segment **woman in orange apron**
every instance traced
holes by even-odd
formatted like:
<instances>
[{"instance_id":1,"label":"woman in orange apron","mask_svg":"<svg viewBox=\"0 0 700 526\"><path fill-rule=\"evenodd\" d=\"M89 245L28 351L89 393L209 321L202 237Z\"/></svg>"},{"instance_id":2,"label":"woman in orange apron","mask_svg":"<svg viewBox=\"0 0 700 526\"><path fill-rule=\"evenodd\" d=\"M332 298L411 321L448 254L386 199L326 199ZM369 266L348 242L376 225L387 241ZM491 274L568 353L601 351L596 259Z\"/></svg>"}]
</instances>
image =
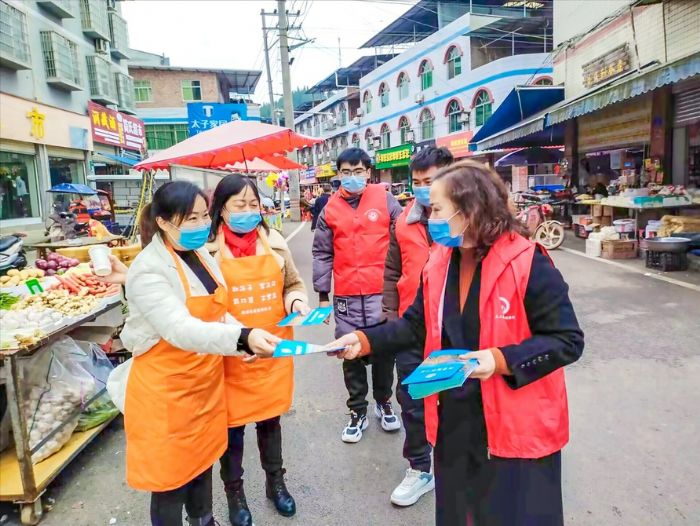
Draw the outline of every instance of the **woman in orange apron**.
<instances>
[{"instance_id":1,"label":"woman in orange apron","mask_svg":"<svg viewBox=\"0 0 700 526\"><path fill-rule=\"evenodd\" d=\"M262 328L283 339L293 339L293 329L276 326L290 312L308 313L306 291L285 241L277 231L271 230L262 222L260 212L260 197L254 180L237 175L229 175L218 184L213 196L212 215L213 220L212 239L216 241L217 256L229 293L229 313L245 326ZM227 452L221 457L221 476L225 485L231 523L235 526L249 526L253 522L244 494L242 461L245 425L255 422L262 467L266 474L266 493L280 514L288 517L295 514L297 505L285 486L282 455L280 418L291 406L294 383L294 368L292 358L278 358L247 363L239 358L224 358L229 431Z\"/></svg>"},{"instance_id":2,"label":"woman in orange apron","mask_svg":"<svg viewBox=\"0 0 700 526\"><path fill-rule=\"evenodd\" d=\"M125 416L127 480L131 487L152 492L151 505L151 523L158 526L181 526L183 505L190 525L213 526L211 467L227 448L227 412L224 400L224 355L242 355L242 339L261 356L270 356L278 339L262 331L253 331L248 334L227 313L227 294L219 268L204 247L211 225L205 196L200 189L190 183L174 182L160 187L147 211L157 233L135 260L127 274L126 289L129 306L129 315L121 336L126 347L134 353L127 376L124 412Z\"/></svg>"}]
</instances>

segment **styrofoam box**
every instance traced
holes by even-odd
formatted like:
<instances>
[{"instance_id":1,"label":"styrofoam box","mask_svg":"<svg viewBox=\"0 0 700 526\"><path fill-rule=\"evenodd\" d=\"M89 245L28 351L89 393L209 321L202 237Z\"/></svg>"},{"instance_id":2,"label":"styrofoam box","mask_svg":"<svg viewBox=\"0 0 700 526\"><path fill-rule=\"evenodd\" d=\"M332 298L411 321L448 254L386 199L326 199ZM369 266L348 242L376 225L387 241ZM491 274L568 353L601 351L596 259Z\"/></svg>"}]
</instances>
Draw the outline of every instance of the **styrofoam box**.
<instances>
[{"instance_id":1,"label":"styrofoam box","mask_svg":"<svg viewBox=\"0 0 700 526\"><path fill-rule=\"evenodd\" d=\"M590 239L586 239L586 255L593 257L600 257L602 253L602 243L600 240Z\"/></svg>"}]
</instances>

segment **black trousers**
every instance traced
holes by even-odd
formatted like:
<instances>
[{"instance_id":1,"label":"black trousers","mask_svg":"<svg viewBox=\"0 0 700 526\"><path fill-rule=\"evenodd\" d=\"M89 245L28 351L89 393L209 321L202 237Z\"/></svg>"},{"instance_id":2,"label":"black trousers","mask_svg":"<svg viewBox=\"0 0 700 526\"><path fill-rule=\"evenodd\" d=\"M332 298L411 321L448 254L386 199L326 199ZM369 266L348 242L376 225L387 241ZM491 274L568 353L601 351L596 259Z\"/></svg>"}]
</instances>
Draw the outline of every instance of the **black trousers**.
<instances>
[{"instance_id":1,"label":"black trousers","mask_svg":"<svg viewBox=\"0 0 700 526\"><path fill-rule=\"evenodd\" d=\"M345 384L349 395L347 405L350 410L362 414L366 413L368 405L366 398L368 393L367 367L371 364L372 370L372 382L373 396L376 402L386 402L392 397L392 390L394 361L393 357L387 358L383 357L378 359L372 355L360 359L343 361L343 371Z\"/></svg>"},{"instance_id":2,"label":"black trousers","mask_svg":"<svg viewBox=\"0 0 700 526\"><path fill-rule=\"evenodd\" d=\"M438 436L434 454L436 485L436 526L564 526L561 484L561 456L560 452L538 459L512 459L488 457L485 424L479 382L475 380L468 380L462 388L445 391L440 395Z\"/></svg>"},{"instance_id":3,"label":"black trousers","mask_svg":"<svg viewBox=\"0 0 700 526\"><path fill-rule=\"evenodd\" d=\"M396 358L396 365L398 381L396 389L398 401L401 407L401 415L405 431L403 455L408 461L411 468L424 472L430 472L431 464L431 447L426 438L424 414L424 400L413 400L408 393L407 386L401 385L402 381L414 371L422 361L422 353L419 349L397 353Z\"/></svg>"},{"instance_id":4,"label":"black trousers","mask_svg":"<svg viewBox=\"0 0 700 526\"><path fill-rule=\"evenodd\" d=\"M282 451L282 440L280 420L280 416L256 423L257 439L262 469L268 474L273 474L281 470L283 466ZM244 448L244 438L245 426L228 428L228 448L220 460L221 469L220 474L226 489L241 480L244 472L242 463Z\"/></svg>"},{"instance_id":5,"label":"black trousers","mask_svg":"<svg viewBox=\"0 0 700 526\"><path fill-rule=\"evenodd\" d=\"M150 516L152 526L182 526L182 509L185 508L190 524L200 526L208 526L213 523L212 508L212 469L210 468L180 488L164 492L155 492L151 494Z\"/></svg>"}]
</instances>

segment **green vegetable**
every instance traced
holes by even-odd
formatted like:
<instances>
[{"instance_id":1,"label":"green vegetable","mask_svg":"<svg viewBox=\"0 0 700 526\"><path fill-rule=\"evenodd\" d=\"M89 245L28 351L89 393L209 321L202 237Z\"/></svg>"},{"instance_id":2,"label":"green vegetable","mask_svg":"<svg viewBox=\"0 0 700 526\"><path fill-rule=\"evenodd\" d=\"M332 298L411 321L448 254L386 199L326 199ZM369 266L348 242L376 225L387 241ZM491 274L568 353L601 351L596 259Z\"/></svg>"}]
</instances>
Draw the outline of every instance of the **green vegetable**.
<instances>
[{"instance_id":1,"label":"green vegetable","mask_svg":"<svg viewBox=\"0 0 700 526\"><path fill-rule=\"evenodd\" d=\"M16 302L20 301L20 297L9 293L0 292L0 309L5 310L9 310Z\"/></svg>"},{"instance_id":2,"label":"green vegetable","mask_svg":"<svg viewBox=\"0 0 700 526\"><path fill-rule=\"evenodd\" d=\"M108 396L103 396L84 409L79 418L76 431L86 431L98 426L119 414L119 411L111 401Z\"/></svg>"}]
</instances>

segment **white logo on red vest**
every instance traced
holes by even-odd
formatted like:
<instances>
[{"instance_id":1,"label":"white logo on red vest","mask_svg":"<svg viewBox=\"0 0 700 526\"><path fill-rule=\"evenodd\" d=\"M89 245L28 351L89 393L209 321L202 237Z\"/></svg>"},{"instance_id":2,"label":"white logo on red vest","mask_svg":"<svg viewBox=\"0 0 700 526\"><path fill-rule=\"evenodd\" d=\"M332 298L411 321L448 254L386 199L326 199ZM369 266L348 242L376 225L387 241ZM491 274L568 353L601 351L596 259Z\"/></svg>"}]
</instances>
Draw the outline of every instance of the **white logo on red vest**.
<instances>
[{"instance_id":1,"label":"white logo on red vest","mask_svg":"<svg viewBox=\"0 0 700 526\"><path fill-rule=\"evenodd\" d=\"M380 216L380 211L376 209L371 209L366 212L366 213L368 220L372 222L376 222L379 220Z\"/></svg>"},{"instance_id":2,"label":"white logo on red vest","mask_svg":"<svg viewBox=\"0 0 700 526\"><path fill-rule=\"evenodd\" d=\"M509 320L514 320L516 316L508 314L510 310L511 306L509 301L505 298L499 295L499 301L501 305L501 313L496 315L496 319Z\"/></svg>"}]
</instances>

